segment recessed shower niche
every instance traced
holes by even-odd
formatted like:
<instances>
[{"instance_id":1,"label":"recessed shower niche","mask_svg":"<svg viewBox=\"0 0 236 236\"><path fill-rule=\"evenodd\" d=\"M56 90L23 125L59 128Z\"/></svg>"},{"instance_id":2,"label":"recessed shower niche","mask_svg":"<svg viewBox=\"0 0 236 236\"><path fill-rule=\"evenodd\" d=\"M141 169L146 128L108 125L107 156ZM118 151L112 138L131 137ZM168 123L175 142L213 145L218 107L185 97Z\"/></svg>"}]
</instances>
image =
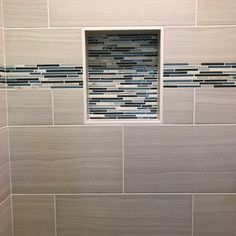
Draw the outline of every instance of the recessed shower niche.
<instances>
[{"instance_id":1,"label":"recessed shower niche","mask_svg":"<svg viewBox=\"0 0 236 236\"><path fill-rule=\"evenodd\" d=\"M84 82L86 91L85 108L86 106L85 122L115 121L161 121L161 117L162 97L161 93L162 89L162 46L161 48L162 28L151 29L113 29L109 30L105 29L101 30L92 29L84 30Z\"/></svg>"}]
</instances>

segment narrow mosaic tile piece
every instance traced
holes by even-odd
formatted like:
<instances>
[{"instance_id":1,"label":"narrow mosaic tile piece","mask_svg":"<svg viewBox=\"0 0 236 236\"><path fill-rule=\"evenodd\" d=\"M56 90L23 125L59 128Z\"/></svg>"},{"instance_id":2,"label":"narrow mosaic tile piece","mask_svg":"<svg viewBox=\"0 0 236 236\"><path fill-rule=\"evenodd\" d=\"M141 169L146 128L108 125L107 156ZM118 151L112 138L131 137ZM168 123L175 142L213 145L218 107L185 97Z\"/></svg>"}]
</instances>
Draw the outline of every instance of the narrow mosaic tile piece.
<instances>
[{"instance_id":1,"label":"narrow mosaic tile piece","mask_svg":"<svg viewBox=\"0 0 236 236\"><path fill-rule=\"evenodd\" d=\"M89 119L158 119L158 99L159 95L158 60L157 60L159 52L158 47L159 42L157 33L133 33L129 34L108 32L104 32L96 35L88 35L87 41L88 65L88 81Z\"/></svg>"},{"instance_id":2,"label":"narrow mosaic tile piece","mask_svg":"<svg viewBox=\"0 0 236 236\"><path fill-rule=\"evenodd\" d=\"M236 63L201 63L197 64L191 63L175 63L171 64L164 64L164 77L163 81L164 87L168 88L191 87L201 88L206 87L210 87L214 88L221 87L236 87Z\"/></svg>"}]
</instances>

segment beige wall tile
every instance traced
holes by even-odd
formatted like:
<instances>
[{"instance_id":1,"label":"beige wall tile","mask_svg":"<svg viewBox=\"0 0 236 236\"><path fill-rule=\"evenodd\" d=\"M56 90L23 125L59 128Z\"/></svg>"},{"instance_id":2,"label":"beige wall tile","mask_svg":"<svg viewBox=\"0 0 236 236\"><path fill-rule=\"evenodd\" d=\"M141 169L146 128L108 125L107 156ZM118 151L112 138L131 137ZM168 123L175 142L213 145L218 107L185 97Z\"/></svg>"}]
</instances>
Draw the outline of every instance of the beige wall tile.
<instances>
[{"instance_id":1,"label":"beige wall tile","mask_svg":"<svg viewBox=\"0 0 236 236\"><path fill-rule=\"evenodd\" d=\"M234 109L236 105L236 89L232 88L228 88L220 89L212 88L214 89L197 89L196 92L196 123L236 123L236 110Z\"/></svg>"},{"instance_id":2,"label":"beige wall tile","mask_svg":"<svg viewBox=\"0 0 236 236\"><path fill-rule=\"evenodd\" d=\"M236 27L216 27L208 28L210 27L198 28L171 28L165 29L165 63L172 62L180 63L181 62L197 62L195 63L204 62L232 62L236 61L236 49L235 45L236 37Z\"/></svg>"},{"instance_id":3,"label":"beige wall tile","mask_svg":"<svg viewBox=\"0 0 236 236\"><path fill-rule=\"evenodd\" d=\"M10 128L11 155L12 165L12 181L14 193L65 193L110 192L122 192L122 136L121 127L114 127L78 126L76 127L68 127L28 128L24 127L20 128Z\"/></svg>"},{"instance_id":4,"label":"beige wall tile","mask_svg":"<svg viewBox=\"0 0 236 236\"><path fill-rule=\"evenodd\" d=\"M3 30L4 29L0 28L0 66L3 66L4 64L4 52L3 37Z\"/></svg>"},{"instance_id":5,"label":"beige wall tile","mask_svg":"<svg viewBox=\"0 0 236 236\"><path fill-rule=\"evenodd\" d=\"M6 102L6 90L4 89L0 89L0 127L3 127L7 125L7 117Z\"/></svg>"},{"instance_id":6,"label":"beige wall tile","mask_svg":"<svg viewBox=\"0 0 236 236\"><path fill-rule=\"evenodd\" d=\"M81 65L82 63L81 57L82 53L81 48L81 29L32 29L28 30L5 30L6 57L6 65L19 64L43 64L47 63L72 64Z\"/></svg>"},{"instance_id":7,"label":"beige wall tile","mask_svg":"<svg viewBox=\"0 0 236 236\"><path fill-rule=\"evenodd\" d=\"M10 180L9 165L9 161L8 142L8 128L3 128L1 129L0 130L0 204L10 193Z\"/></svg>"},{"instance_id":8,"label":"beige wall tile","mask_svg":"<svg viewBox=\"0 0 236 236\"><path fill-rule=\"evenodd\" d=\"M143 25L189 25L194 24L195 0L171 0L167 1L163 0L149 0L147 4L141 0L131 0L127 1L123 0L118 1L114 0L102 0L98 1L94 0L85 0L81 1L73 0L50 0L50 22L52 26L130 26L134 25L138 26Z\"/></svg>"},{"instance_id":9,"label":"beige wall tile","mask_svg":"<svg viewBox=\"0 0 236 236\"><path fill-rule=\"evenodd\" d=\"M70 125L77 124L83 124L84 120L83 99L83 90L81 89L73 89L68 90L60 89L58 90L53 90L54 102L54 114L55 124L66 124Z\"/></svg>"},{"instance_id":10,"label":"beige wall tile","mask_svg":"<svg viewBox=\"0 0 236 236\"><path fill-rule=\"evenodd\" d=\"M48 17L47 19L48 14L47 9L47 0L3 0L4 18L4 26L7 27L47 27L48 23Z\"/></svg>"},{"instance_id":11,"label":"beige wall tile","mask_svg":"<svg viewBox=\"0 0 236 236\"><path fill-rule=\"evenodd\" d=\"M3 27L2 16L2 4L0 4L0 27Z\"/></svg>"},{"instance_id":12,"label":"beige wall tile","mask_svg":"<svg viewBox=\"0 0 236 236\"><path fill-rule=\"evenodd\" d=\"M194 236L207 236L211 235L218 236L235 236L236 218L236 195L207 195L195 195L194 208Z\"/></svg>"},{"instance_id":13,"label":"beige wall tile","mask_svg":"<svg viewBox=\"0 0 236 236\"><path fill-rule=\"evenodd\" d=\"M8 113L9 125L41 125L52 124L52 115L51 90L40 90L36 89L24 90L17 89L15 90L9 90L7 94L8 96Z\"/></svg>"},{"instance_id":14,"label":"beige wall tile","mask_svg":"<svg viewBox=\"0 0 236 236\"><path fill-rule=\"evenodd\" d=\"M136 196L113 196L57 196L57 213L58 235L63 236L73 236L78 234L89 236L108 236L112 235L121 236L152 236L156 235L169 236L187 236L191 235L191 196L185 195L184 196L178 195L147 196L142 195Z\"/></svg>"},{"instance_id":15,"label":"beige wall tile","mask_svg":"<svg viewBox=\"0 0 236 236\"><path fill-rule=\"evenodd\" d=\"M12 236L12 226L11 205L11 200L9 197L7 200L0 205L0 235L3 236Z\"/></svg>"},{"instance_id":16,"label":"beige wall tile","mask_svg":"<svg viewBox=\"0 0 236 236\"><path fill-rule=\"evenodd\" d=\"M226 0L228 1L222 0L198 0L198 24L203 25L221 25L236 24L236 1L234 0Z\"/></svg>"},{"instance_id":17,"label":"beige wall tile","mask_svg":"<svg viewBox=\"0 0 236 236\"><path fill-rule=\"evenodd\" d=\"M192 192L236 192L236 126L165 126L139 127L125 127L125 191L128 192Z\"/></svg>"},{"instance_id":18,"label":"beige wall tile","mask_svg":"<svg viewBox=\"0 0 236 236\"><path fill-rule=\"evenodd\" d=\"M18 196L13 196L13 206L14 212L13 216L14 228L14 236L55 236L55 231L54 200L53 196L40 195L42 196L34 195L20 195Z\"/></svg>"},{"instance_id":19,"label":"beige wall tile","mask_svg":"<svg viewBox=\"0 0 236 236\"><path fill-rule=\"evenodd\" d=\"M186 88L188 89L183 89L177 88L179 89L164 89L164 97L163 99L164 103L163 107L164 113L163 115L164 119L164 123L174 123L172 124L179 123L193 123L193 96L194 90L192 89Z\"/></svg>"}]
</instances>

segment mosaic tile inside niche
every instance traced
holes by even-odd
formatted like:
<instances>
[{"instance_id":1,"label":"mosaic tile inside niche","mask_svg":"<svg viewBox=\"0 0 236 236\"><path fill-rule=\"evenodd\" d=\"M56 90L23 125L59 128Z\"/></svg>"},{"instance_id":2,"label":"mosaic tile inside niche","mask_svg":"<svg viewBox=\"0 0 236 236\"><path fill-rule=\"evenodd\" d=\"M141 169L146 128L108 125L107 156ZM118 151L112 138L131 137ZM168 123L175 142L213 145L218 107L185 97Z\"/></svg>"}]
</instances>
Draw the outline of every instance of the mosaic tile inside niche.
<instances>
[{"instance_id":1,"label":"mosaic tile inside niche","mask_svg":"<svg viewBox=\"0 0 236 236\"><path fill-rule=\"evenodd\" d=\"M76 65L50 64L39 64L37 65L24 65L6 66L6 83L9 88L22 88L20 87L29 88L33 88L37 87L46 88L83 88L82 67Z\"/></svg>"},{"instance_id":2,"label":"mosaic tile inside niche","mask_svg":"<svg viewBox=\"0 0 236 236\"><path fill-rule=\"evenodd\" d=\"M157 33L131 33L127 34L121 33L106 32L96 35L88 35L87 41L88 55L88 83L89 93L88 97L89 101L89 119L158 119L158 105L159 89L157 61L158 55L158 44L159 42Z\"/></svg>"},{"instance_id":3,"label":"mosaic tile inside niche","mask_svg":"<svg viewBox=\"0 0 236 236\"><path fill-rule=\"evenodd\" d=\"M236 63L198 63L200 64L192 63L173 63L169 64L164 64L164 87L172 88L187 87L194 87L199 88L210 87L214 88L227 87L236 87Z\"/></svg>"}]
</instances>

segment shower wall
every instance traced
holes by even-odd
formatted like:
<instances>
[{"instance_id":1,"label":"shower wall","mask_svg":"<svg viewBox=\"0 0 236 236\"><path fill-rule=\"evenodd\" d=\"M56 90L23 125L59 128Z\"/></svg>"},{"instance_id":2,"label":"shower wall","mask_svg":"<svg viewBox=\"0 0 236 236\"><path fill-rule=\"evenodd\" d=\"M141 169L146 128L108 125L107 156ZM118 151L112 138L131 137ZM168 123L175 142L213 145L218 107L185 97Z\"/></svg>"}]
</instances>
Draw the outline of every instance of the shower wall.
<instances>
[{"instance_id":1,"label":"shower wall","mask_svg":"<svg viewBox=\"0 0 236 236\"><path fill-rule=\"evenodd\" d=\"M4 83L5 78L4 71L4 43L3 45L4 39L4 35L2 21L0 20L0 231L0 235L7 236L12 236L12 216L11 195L10 172L9 152L8 145L8 137L7 116L7 100L6 91ZM0 9L0 19L2 18L2 9Z\"/></svg>"},{"instance_id":2,"label":"shower wall","mask_svg":"<svg viewBox=\"0 0 236 236\"><path fill-rule=\"evenodd\" d=\"M73 236L77 235L96 236L121 235L202 236L217 235L235 236L236 208L236 112L234 108L236 104L236 90L234 81L236 76L236 4L234 0L197 0L152 0L148 1L136 0L125 1L89 0L3 0L5 56L5 77L7 89L8 123L10 138L10 149L14 236ZM163 124L152 123L87 125L83 120L83 100L81 28L89 26L148 26L164 26L164 85ZM0 211L9 216L9 199ZM0 128L3 137L7 137L7 128ZM3 200L9 195L9 188L4 195Z\"/></svg>"}]
</instances>

